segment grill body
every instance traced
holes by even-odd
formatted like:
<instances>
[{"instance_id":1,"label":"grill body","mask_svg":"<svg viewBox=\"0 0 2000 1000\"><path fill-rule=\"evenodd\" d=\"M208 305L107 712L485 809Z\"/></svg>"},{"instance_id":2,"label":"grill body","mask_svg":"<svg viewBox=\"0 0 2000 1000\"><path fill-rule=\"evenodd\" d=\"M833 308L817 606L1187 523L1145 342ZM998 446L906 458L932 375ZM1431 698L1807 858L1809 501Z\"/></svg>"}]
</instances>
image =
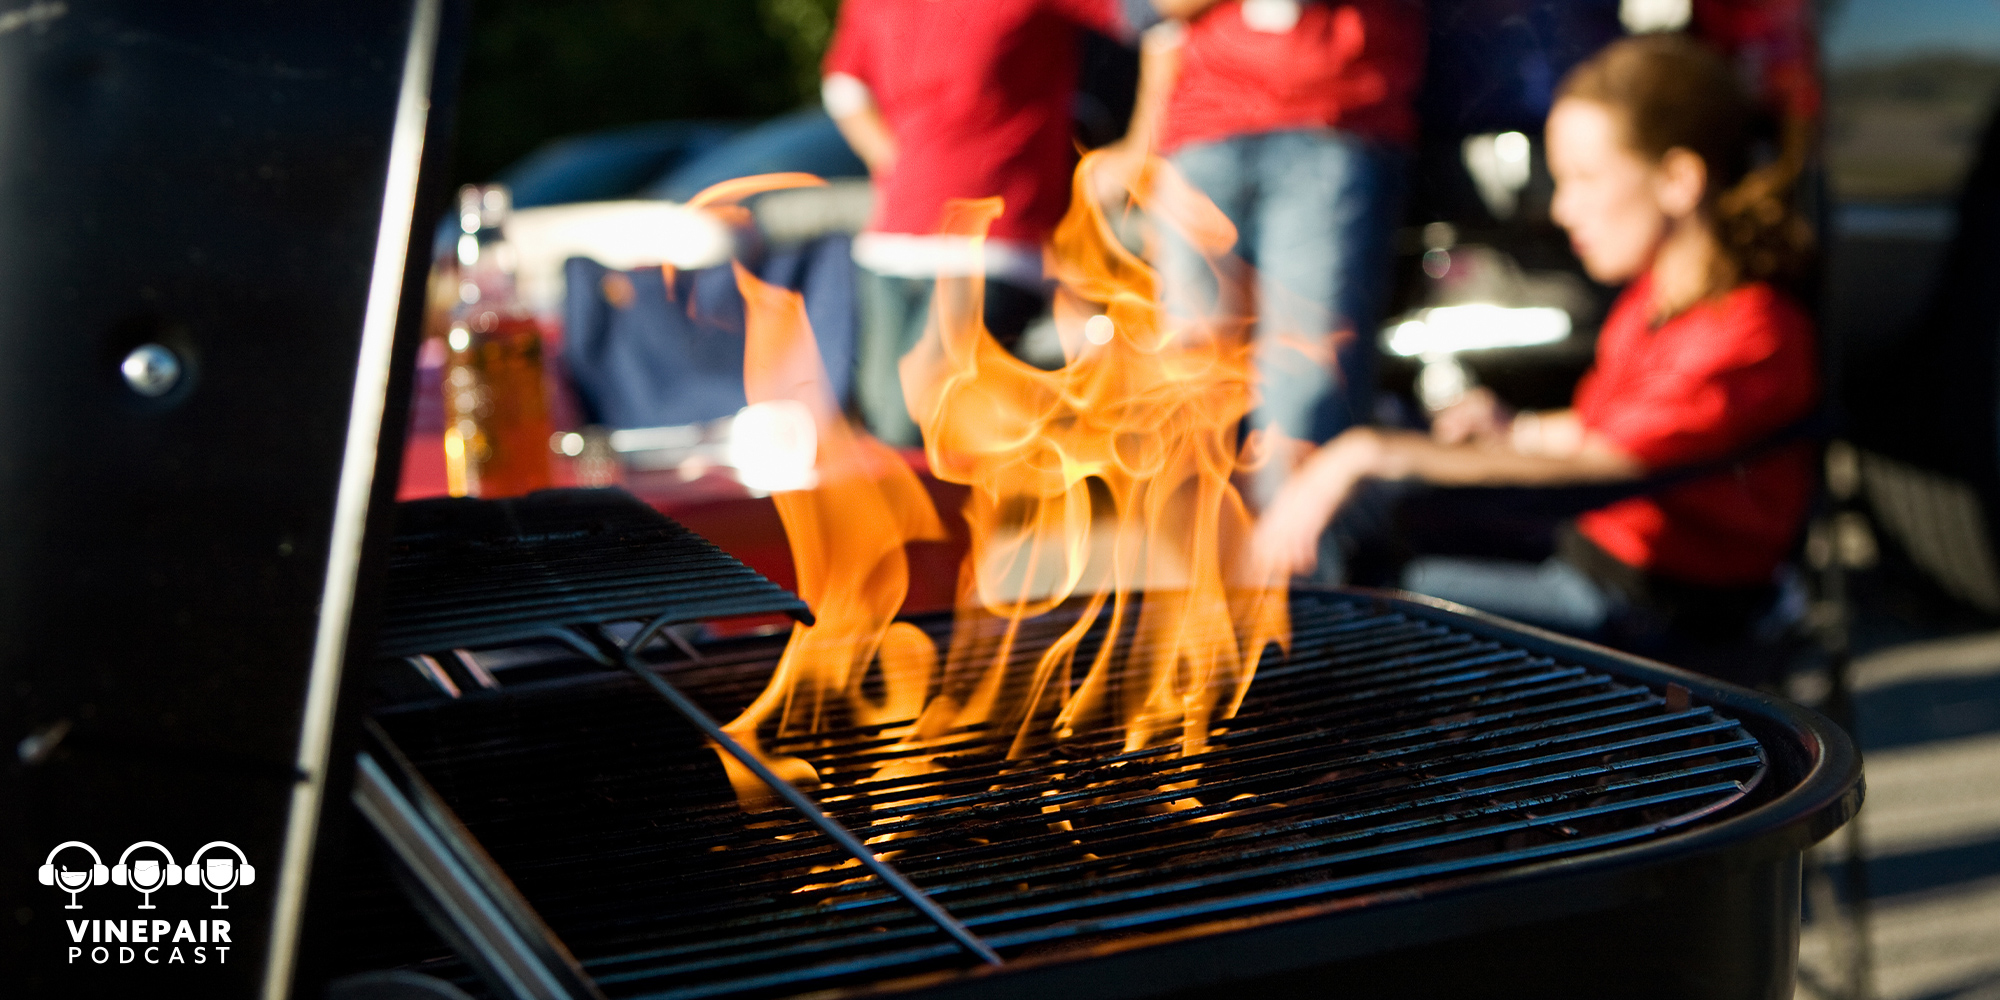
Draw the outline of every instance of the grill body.
<instances>
[{"instance_id":1,"label":"grill body","mask_svg":"<svg viewBox=\"0 0 2000 1000\"><path fill-rule=\"evenodd\" d=\"M880 727L834 725L813 738L766 735L768 750L809 760L822 777L816 800L1003 956L1000 968L983 967L789 810L740 811L713 748L632 677L595 670L582 657L545 650L535 678L462 698L418 700L376 712L380 744L466 833L474 868L489 861L591 995L643 997L842 995L1171 997L1205 995L1462 995L1756 997L1789 995L1797 942L1799 853L1859 807L1859 766L1847 740L1814 713L1682 672L1458 610L1385 593L1296 592L1291 656L1267 661L1240 714L1192 761L1166 748L1126 752L1113 731L1089 728L1008 758L985 731L968 731L926 748L944 767L882 769L911 755ZM763 687L782 636L642 650L647 667L725 719ZM380 889L350 898L348 951L366 964L408 964L426 957L360 929L392 925L397 899ZM1065 624L1057 618L1024 631L1018 655L1031 661ZM942 644L951 622L934 615L914 619ZM1101 630L1085 638L1080 659L1108 640Z\"/></svg>"}]
</instances>

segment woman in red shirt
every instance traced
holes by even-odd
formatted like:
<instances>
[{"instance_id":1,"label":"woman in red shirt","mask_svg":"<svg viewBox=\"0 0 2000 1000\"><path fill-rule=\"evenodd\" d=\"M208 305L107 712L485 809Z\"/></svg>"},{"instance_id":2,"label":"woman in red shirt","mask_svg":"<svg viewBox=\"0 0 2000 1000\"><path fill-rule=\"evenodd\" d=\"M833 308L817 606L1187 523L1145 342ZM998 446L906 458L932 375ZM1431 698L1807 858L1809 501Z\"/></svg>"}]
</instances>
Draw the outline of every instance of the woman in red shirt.
<instances>
[{"instance_id":1,"label":"woman in red shirt","mask_svg":"<svg viewBox=\"0 0 2000 1000\"><path fill-rule=\"evenodd\" d=\"M1769 601L1773 576L1801 527L1813 487L1812 453L1806 444L1757 449L1811 412L1819 394L1813 337L1807 316L1771 283L1797 268L1808 238L1783 199L1785 164L1748 169L1752 104L1726 65L1700 44L1678 35L1623 39L1575 69L1565 81L1546 125L1548 158L1556 189L1552 211L1591 277L1603 283L1629 283L1600 332L1597 361L1567 410L1511 414L1482 391L1437 417L1430 436L1357 427L1317 451L1260 520L1255 540L1258 555L1275 568L1303 574L1315 568L1322 531L1362 481L1372 478L1450 485L1557 486L1639 480L1655 473L1741 458L1729 468L1586 513L1566 532L1555 557L1540 565L1469 559L1418 558L1404 571L1405 586L1508 616L1658 654L1681 638L1739 634Z\"/></svg>"}]
</instances>

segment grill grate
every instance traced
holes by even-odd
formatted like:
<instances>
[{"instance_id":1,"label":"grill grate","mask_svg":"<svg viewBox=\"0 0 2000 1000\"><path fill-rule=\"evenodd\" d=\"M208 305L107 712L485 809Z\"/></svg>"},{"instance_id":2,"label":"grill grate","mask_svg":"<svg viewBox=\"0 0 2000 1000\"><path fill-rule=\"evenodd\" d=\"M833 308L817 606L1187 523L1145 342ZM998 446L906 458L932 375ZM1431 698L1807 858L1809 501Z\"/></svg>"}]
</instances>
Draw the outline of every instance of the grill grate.
<instances>
[{"instance_id":1,"label":"grill grate","mask_svg":"<svg viewBox=\"0 0 2000 1000\"><path fill-rule=\"evenodd\" d=\"M1262 669L1240 713L1192 760L1169 748L1126 752L1114 733L1093 731L1008 761L983 731L960 733L944 747L950 766L935 773L877 778L900 753L880 729L849 729L766 746L811 760L824 779L820 802L1009 959L1292 906L1362 897L1640 840L1741 803L1765 775L1764 751L1736 721L1649 688L1343 595L1296 593L1292 656ZM791 812L738 810L713 752L632 678L608 676L384 713L383 724L609 996L690 997L782 994L972 963L972 959ZM711 646L706 663L673 665L674 682L725 717L763 686L777 646L768 640ZM1016 649L1028 659L1061 631L1061 621L1039 621ZM921 620L942 645L947 619Z\"/></svg>"},{"instance_id":2,"label":"grill grate","mask_svg":"<svg viewBox=\"0 0 2000 1000\"><path fill-rule=\"evenodd\" d=\"M809 618L804 603L707 541L621 490L567 488L501 500L435 499L400 503L378 652L391 657L528 640L554 626L599 623L667 615L673 623L769 612Z\"/></svg>"}]
</instances>

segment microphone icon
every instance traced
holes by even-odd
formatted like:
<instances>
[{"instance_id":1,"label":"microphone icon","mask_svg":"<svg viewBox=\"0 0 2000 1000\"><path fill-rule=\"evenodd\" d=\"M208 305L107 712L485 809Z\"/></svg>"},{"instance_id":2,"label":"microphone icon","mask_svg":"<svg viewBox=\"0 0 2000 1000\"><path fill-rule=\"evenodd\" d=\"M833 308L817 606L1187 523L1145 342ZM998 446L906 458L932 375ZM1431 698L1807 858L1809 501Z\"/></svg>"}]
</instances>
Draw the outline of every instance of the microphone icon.
<instances>
[{"instance_id":1,"label":"microphone icon","mask_svg":"<svg viewBox=\"0 0 2000 1000\"><path fill-rule=\"evenodd\" d=\"M127 885L142 892L144 900L138 909L155 909L149 900L152 893L165 886L181 884L184 873L164 846L152 841L141 841L129 846L120 857L117 865L112 869L111 880L116 884ZM127 865L127 859L141 847L151 847L165 857L164 867L158 858L140 858Z\"/></svg>"},{"instance_id":2,"label":"microphone icon","mask_svg":"<svg viewBox=\"0 0 2000 1000\"><path fill-rule=\"evenodd\" d=\"M201 886L217 894L217 901L210 909L229 909L222 901L222 894L239 886L252 884L257 874L241 850L230 842L209 842L201 848L182 872L187 884ZM234 858L224 856L204 859L203 855L215 847L226 848L235 854Z\"/></svg>"},{"instance_id":3,"label":"microphone icon","mask_svg":"<svg viewBox=\"0 0 2000 1000\"><path fill-rule=\"evenodd\" d=\"M38 880L41 884L55 886L70 895L71 903L64 909L82 909L76 901L76 894L93 885L101 885L108 880L109 874L95 850L87 844L77 841L67 841L53 849L38 870ZM65 849L72 846L81 848L91 855L93 863L76 871L54 864L56 856Z\"/></svg>"}]
</instances>

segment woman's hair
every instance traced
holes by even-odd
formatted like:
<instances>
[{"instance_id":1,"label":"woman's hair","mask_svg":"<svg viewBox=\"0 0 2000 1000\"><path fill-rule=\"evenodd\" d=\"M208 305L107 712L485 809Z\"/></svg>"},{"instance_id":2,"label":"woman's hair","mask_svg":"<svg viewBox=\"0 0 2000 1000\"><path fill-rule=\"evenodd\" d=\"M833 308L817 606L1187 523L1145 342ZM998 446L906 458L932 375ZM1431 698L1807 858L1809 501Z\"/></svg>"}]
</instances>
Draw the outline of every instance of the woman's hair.
<instances>
[{"instance_id":1,"label":"woman's hair","mask_svg":"<svg viewBox=\"0 0 2000 1000\"><path fill-rule=\"evenodd\" d=\"M1757 111L1747 91L1719 56L1696 41L1679 34L1653 34L1619 40L1570 71L1556 96L1605 104L1623 117L1628 147L1656 162L1676 147L1699 155L1708 170L1704 204L1723 252L1714 286L1723 290L1746 280L1798 279L1812 251L1812 231L1792 208L1792 189L1803 165L1802 146L1795 146L1773 162L1752 169L1751 154Z\"/></svg>"}]
</instances>

